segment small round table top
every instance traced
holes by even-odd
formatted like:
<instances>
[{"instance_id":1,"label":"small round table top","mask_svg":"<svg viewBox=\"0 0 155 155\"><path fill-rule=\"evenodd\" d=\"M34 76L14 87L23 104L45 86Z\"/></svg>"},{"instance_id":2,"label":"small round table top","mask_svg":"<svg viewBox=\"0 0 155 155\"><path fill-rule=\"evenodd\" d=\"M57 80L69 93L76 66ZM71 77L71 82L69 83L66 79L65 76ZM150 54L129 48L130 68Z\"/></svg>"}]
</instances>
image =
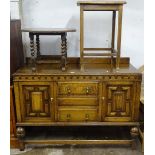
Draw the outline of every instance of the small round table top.
<instances>
[{"instance_id":1,"label":"small round table top","mask_svg":"<svg viewBox=\"0 0 155 155\"><path fill-rule=\"evenodd\" d=\"M23 32L38 33L59 33L72 32L76 32L76 29L70 28L22 28L21 31Z\"/></svg>"}]
</instances>

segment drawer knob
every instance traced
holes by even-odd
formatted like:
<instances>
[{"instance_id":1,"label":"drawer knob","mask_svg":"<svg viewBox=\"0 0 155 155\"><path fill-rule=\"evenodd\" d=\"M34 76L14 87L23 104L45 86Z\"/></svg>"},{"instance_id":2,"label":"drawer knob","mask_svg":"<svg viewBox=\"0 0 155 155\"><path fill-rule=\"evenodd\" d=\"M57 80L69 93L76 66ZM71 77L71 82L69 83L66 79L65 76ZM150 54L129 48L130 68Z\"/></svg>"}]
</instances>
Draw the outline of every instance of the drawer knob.
<instances>
[{"instance_id":1,"label":"drawer knob","mask_svg":"<svg viewBox=\"0 0 155 155\"><path fill-rule=\"evenodd\" d=\"M68 86L66 89L68 94L71 94L71 90Z\"/></svg>"},{"instance_id":2,"label":"drawer knob","mask_svg":"<svg viewBox=\"0 0 155 155\"><path fill-rule=\"evenodd\" d=\"M89 114L86 114L85 116L85 120L88 121L89 119Z\"/></svg>"},{"instance_id":3,"label":"drawer knob","mask_svg":"<svg viewBox=\"0 0 155 155\"><path fill-rule=\"evenodd\" d=\"M67 121L70 121L71 117L71 115L69 114L67 114Z\"/></svg>"},{"instance_id":4,"label":"drawer knob","mask_svg":"<svg viewBox=\"0 0 155 155\"><path fill-rule=\"evenodd\" d=\"M104 98L106 97L102 97L102 100L106 99Z\"/></svg>"}]
</instances>

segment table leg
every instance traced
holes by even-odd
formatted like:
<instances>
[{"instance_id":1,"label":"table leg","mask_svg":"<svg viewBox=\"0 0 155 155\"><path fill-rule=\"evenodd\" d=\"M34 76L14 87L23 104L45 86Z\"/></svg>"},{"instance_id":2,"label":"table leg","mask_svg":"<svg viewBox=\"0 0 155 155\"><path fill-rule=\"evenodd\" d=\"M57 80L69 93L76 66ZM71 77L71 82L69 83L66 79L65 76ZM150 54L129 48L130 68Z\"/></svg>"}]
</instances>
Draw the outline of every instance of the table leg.
<instances>
[{"instance_id":1,"label":"table leg","mask_svg":"<svg viewBox=\"0 0 155 155\"><path fill-rule=\"evenodd\" d=\"M113 11L112 20L112 35L111 48L112 48L111 53L114 53L115 43L115 32L116 18L116 11ZM113 56L111 56L111 67L113 67Z\"/></svg>"},{"instance_id":2,"label":"table leg","mask_svg":"<svg viewBox=\"0 0 155 155\"><path fill-rule=\"evenodd\" d=\"M17 127L16 131L16 135L19 140L19 147L20 151L24 151L25 148L25 144L24 144L23 140L25 136L25 129L22 127Z\"/></svg>"},{"instance_id":3,"label":"table leg","mask_svg":"<svg viewBox=\"0 0 155 155\"><path fill-rule=\"evenodd\" d=\"M83 52L84 48L83 50L84 42L84 11L83 6L80 6L80 65L82 70L83 68L83 63L82 65L83 61L83 54L84 50Z\"/></svg>"},{"instance_id":4,"label":"table leg","mask_svg":"<svg viewBox=\"0 0 155 155\"><path fill-rule=\"evenodd\" d=\"M120 60L120 56L121 44L121 38L122 24L122 18L123 6L120 6L118 12L118 28L117 43L117 55L116 64L116 68L119 69Z\"/></svg>"},{"instance_id":5,"label":"table leg","mask_svg":"<svg viewBox=\"0 0 155 155\"><path fill-rule=\"evenodd\" d=\"M30 42L30 49L31 53L32 65L32 71L36 71L36 62L35 57L34 44L34 35L30 33L29 32Z\"/></svg>"},{"instance_id":6,"label":"table leg","mask_svg":"<svg viewBox=\"0 0 155 155\"><path fill-rule=\"evenodd\" d=\"M38 59L40 56L40 41L39 34L37 34L36 37L36 43L37 55Z\"/></svg>"},{"instance_id":7,"label":"table leg","mask_svg":"<svg viewBox=\"0 0 155 155\"><path fill-rule=\"evenodd\" d=\"M62 53L61 60L61 65L62 71L65 71L66 70L67 60L67 38L66 40L67 33L65 33L61 35L61 42L62 40L61 47L61 55Z\"/></svg>"},{"instance_id":8,"label":"table leg","mask_svg":"<svg viewBox=\"0 0 155 155\"><path fill-rule=\"evenodd\" d=\"M139 132L138 127L132 127L130 131L130 132L132 139L132 143L131 146L132 144L132 149L136 149L136 138L139 134Z\"/></svg>"}]
</instances>

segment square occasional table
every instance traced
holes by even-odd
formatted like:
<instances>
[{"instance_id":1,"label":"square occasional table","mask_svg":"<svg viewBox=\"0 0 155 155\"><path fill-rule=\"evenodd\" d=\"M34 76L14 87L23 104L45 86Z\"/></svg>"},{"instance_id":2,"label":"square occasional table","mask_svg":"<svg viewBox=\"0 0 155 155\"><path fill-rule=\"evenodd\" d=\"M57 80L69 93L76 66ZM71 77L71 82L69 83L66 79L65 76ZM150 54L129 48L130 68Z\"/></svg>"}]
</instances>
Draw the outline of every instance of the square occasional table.
<instances>
[{"instance_id":1,"label":"square occasional table","mask_svg":"<svg viewBox=\"0 0 155 155\"><path fill-rule=\"evenodd\" d=\"M84 1L79 1L78 0L77 5L80 6L80 59L81 67L85 62L85 57L96 56L98 57L103 56L101 57L106 56L104 57L110 56L111 58L111 64L113 67L113 58L115 55L116 59L116 68L119 68L120 60L121 42L121 36L122 24L122 20L123 4L126 4L126 2L122 0L82 0ZM111 48L85 48L84 45L84 12L86 12L87 11L112 11L112 33ZM118 48L114 49L115 41L115 36L116 18L116 11L118 11L118 24L117 43L117 47ZM92 53L92 50L93 51L105 51L101 53ZM84 51L91 51L91 52L87 53ZM107 53L106 53L104 52L106 51L111 51Z\"/></svg>"}]
</instances>

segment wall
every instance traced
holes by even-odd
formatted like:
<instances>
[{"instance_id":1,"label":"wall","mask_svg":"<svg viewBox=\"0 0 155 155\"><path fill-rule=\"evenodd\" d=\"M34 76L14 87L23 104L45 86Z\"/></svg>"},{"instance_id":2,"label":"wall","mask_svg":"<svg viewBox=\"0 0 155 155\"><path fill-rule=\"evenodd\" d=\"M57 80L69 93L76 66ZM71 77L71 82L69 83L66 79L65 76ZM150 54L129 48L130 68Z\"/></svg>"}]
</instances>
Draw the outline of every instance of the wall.
<instances>
[{"instance_id":1,"label":"wall","mask_svg":"<svg viewBox=\"0 0 155 155\"><path fill-rule=\"evenodd\" d=\"M11 14L10 12L11 18L12 19L19 19L20 18L19 11L19 0L15 0L17 1L10 0L10 10Z\"/></svg>"},{"instance_id":2,"label":"wall","mask_svg":"<svg viewBox=\"0 0 155 155\"><path fill-rule=\"evenodd\" d=\"M77 0L22 0L23 19L22 26L25 27L33 28L37 27L54 28L60 27L61 28L65 27L76 28L77 32L68 34L68 56L79 56L79 8L77 5ZM126 56L131 58L131 63L137 68L141 66L144 62L144 56L143 52L144 46L144 37L143 30L144 26L143 21L144 23L143 6L143 0L127 0L127 3L124 7L123 19L122 34L122 46L121 55ZM85 47L110 47L111 37L111 12L87 12L85 15ZM41 36L41 54L60 54L60 37L49 37ZM30 57L29 41L28 34L24 34L24 44L26 51L26 55Z\"/></svg>"}]
</instances>

